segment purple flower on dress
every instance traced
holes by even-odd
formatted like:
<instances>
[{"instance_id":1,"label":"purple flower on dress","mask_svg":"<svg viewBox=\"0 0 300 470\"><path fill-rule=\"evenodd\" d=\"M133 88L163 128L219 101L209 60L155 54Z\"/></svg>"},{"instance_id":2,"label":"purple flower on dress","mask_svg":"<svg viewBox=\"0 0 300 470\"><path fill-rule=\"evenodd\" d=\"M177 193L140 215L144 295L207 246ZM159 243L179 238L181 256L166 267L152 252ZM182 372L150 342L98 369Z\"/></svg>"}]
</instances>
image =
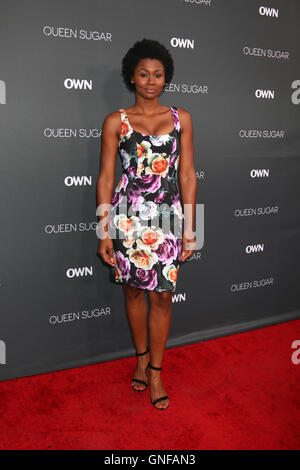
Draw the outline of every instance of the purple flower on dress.
<instances>
[{"instance_id":1,"label":"purple flower on dress","mask_svg":"<svg viewBox=\"0 0 300 470\"><path fill-rule=\"evenodd\" d=\"M128 185L128 176L124 173L122 173L122 175L116 188L112 195L112 198L111 203L113 207L114 208L118 206L122 200L124 194Z\"/></svg>"},{"instance_id":2,"label":"purple flower on dress","mask_svg":"<svg viewBox=\"0 0 300 470\"><path fill-rule=\"evenodd\" d=\"M132 206L133 211L137 211L140 204L144 202L144 197L140 195L136 188L132 187L130 187L127 192L127 195L129 202Z\"/></svg>"},{"instance_id":3,"label":"purple flower on dress","mask_svg":"<svg viewBox=\"0 0 300 470\"><path fill-rule=\"evenodd\" d=\"M146 270L139 268L135 270L135 278L133 282L133 285L140 288L152 290L157 286L157 273L155 269L153 268L150 270Z\"/></svg>"},{"instance_id":4,"label":"purple flower on dress","mask_svg":"<svg viewBox=\"0 0 300 470\"><path fill-rule=\"evenodd\" d=\"M177 111L172 109L172 112L174 120L174 127L178 132L180 129L180 124L179 117L177 113L178 113L178 109Z\"/></svg>"},{"instance_id":5,"label":"purple flower on dress","mask_svg":"<svg viewBox=\"0 0 300 470\"><path fill-rule=\"evenodd\" d=\"M120 271L121 277L123 279L127 281L131 277L130 274L130 263L129 259L124 256L121 251L117 250L115 253L116 261L118 270Z\"/></svg>"},{"instance_id":6,"label":"purple flower on dress","mask_svg":"<svg viewBox=\"0 0 300 470\"><path fill-rule=\"evenodd\" d=\"M123 195L121 191L117 192L116 190L113 194L111 203L113 207L114 208L115 208L119 205L123 198Z\"/></svg>"},{"instance_id":7,"label":"purple flower on dress","mask_svg":"<svg viewBox=\"0 0 300 470\"><path fill-rule=\"evenodd\" d=\"M172 195L172 201L175 206L179 206L181 205L180 201L180 197L177 185L177 184L176 182L176 187Z\"/></svg>"},{"instance_id":8,"label":"purple flower on dress","mask_svg":"<svg viewBox=\"0 0 300 470\"><path fill-rule=\"evenodd\" d=\"M161 176L159 175L147 174L148 175L143 175L136 179L134 184L137 188L137 189L140 193L144 192L155 193L161 186Z\"/></svg>"},{"instance_id":9,"label":"purple flower on dress","mask_svg":"<svg viewBox=\"0 0 300 470\"><path fill-rule=\"evenodd\" d=\"M170 232L164 236L164 242L160 244L159 245L157 249L158 250L153 250L156 254L159 260L160 261L167 265L171 264L174 260L176 260L178 252L177 241L178 241L172 232Z\"/></svg>"},{"instance_id":10,"label":"purple flower on dress","mask_svg":"<svg viewBox=\"0 0 300 470\"><path fill-rule=\"evenodd\" d=\"M136 170L135 168L131 166L132 167L128 167L126 171L127 171L130 176L135 177L136 175Z\"/></svg>"},{"instance_id":11,"label":"purple flower on dress","mask_svg":"<svg viewBox=\"0 0 300 470\"><path fill-rule=\"evenodd\" d=\"M173 138L172 147L171 153L173 154L176 150L177 148L177 139L175 138Z\"/></svg>"},{"instance_id":12,"label":"purple flower on dress","mask_svg":"<svg viewBox=\"0 0 300 470\"><path fill-rule=\"evenodd\" d=\"M157 204L159 204L163 201L165 200L167 192L163 190L161 190L158 195L154 198L154 202Z\"/></svg>"},{"instance_id":13,"label":"purple flower on dress","mask_svg":"<svg viewBox=\"0 0 300 470\"><path fill-rule=\"evenodd\" d=\"M179 238L178 237L177 242L178 256L180 257L182 253L182 240L183 239Z\"/></svg>"}]
</instances>

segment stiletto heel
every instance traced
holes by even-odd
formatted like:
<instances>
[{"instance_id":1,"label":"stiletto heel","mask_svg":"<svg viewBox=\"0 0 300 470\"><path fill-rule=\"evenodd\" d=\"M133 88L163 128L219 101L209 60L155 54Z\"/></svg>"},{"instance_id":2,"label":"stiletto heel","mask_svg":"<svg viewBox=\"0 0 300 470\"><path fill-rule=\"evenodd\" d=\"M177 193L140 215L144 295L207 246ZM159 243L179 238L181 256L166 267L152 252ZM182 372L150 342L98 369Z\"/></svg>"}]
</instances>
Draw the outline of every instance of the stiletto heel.
<instances>
[{"instance_id":1,"label":"stiletto heel","mask_svg":"<svg viewBox=\"0 0 300 470\"><path fill-rule=\"evenodd\" d=\"M170 406L168 405L165 407L156 407L155 405L159 402L165 400L166 400L169 398L168 395L166 395L161 397L160 397L152 401L150 397L150 400L151 402L154 407L159 410L164 410L168 408ZM158 370L158 371L162 370L162 367L156 367L154 366L149 362L146 369L146 372L149 366L151 369Z\"/></svg>"},{"instance_id":2,"label":"stiletto heel","mask_svg":"<svg viewBox=\"0 0 300 470\"><path fill-rule=\"evenodd\" d=\"M139 379L134 378L133 377L132 382L136 382L141 384L144 385L144 388L140 390L135 388L133 384L132 385L133 390L139 392L145 391L147 389L148 385L149 384L144 381ZM142 356L150 352L149 348L147 345L147 350L145 352L141 353L136 353L136 356ZM146 373L146 369L147 369L146 367L145 371Z\"/></svg>"}]
</instances>

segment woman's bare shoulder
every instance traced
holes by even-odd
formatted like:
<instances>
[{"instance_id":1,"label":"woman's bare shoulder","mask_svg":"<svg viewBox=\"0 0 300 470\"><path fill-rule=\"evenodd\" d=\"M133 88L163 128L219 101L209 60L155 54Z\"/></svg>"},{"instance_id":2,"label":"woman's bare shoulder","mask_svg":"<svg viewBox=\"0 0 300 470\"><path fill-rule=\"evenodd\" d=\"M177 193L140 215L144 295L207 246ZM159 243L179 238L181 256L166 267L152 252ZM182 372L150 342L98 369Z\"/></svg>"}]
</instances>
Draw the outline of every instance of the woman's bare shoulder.
<instances>
[{"instance_id":1,"label":"woman's bare shoulder","mask_svg":"<svg viewBox=\"0 0 300 470\"><path fill-rule=\"evenodd\" d=\"M181 118L182 117L184 118L190 116L190 112L187 110L181 107L177 107L178 112Z\"/></svg>"},{"instance_id":2,"label":"woman's bare shoulder","mask_svg":"<svg viewBox=\"0 0 300 470\"><path fill-rule=\"evenodd\" d=\"M108 113L105 117L103 123L103 129L111 131L117 133L120 131L121 125L121 121L120 110L119 110Z\"/></svg>"},{"instance_id":3,"label":"woman's bare shoulder","mask_svg":"<svg viewBox=\"0 0 300 470\"><path fill-rule=\"evenodd\" d=\"M191 115L189 111L183 108L179 107L177 107L179 117L181 124L182 129L184 128L188 128L192 123L192 119Z\"/></svg>"},{"instance_id":4,"label":"woman's bare shoulder","mask_svg":"<svg viewBox=\"0 0 300 470\"><path fill-rule=\"evenodd\" d=\"M120 110L116 110L118 111L114 111L107 114L104 119L104 122L109 123L113 123L117 121L120 121Z\"/></svg>"}]
</instances>

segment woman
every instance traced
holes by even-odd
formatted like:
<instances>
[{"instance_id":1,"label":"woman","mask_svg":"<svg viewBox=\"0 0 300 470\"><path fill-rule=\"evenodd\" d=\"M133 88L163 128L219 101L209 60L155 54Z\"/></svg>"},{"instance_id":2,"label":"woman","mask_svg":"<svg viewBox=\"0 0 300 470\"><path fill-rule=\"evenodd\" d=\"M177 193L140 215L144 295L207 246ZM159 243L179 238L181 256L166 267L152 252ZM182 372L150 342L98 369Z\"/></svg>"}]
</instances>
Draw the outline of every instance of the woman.
<instances>
[{"instance_id":1,"label":"woman","mask_svg":"<svg viewBox=\"0 0 300 470\"><path fill-rule=\"evenodd\" d=\"M111 266L112 281L122 284L126 300L126 308L137 354L137 365L132 381L132 388L137 391L145 391L149 383L151 400L155 408L162 410L169 406L169 399L163 385L160 373L171 320L172 294L175 290L179 264L191 256L195 249L194 224L196 193L196 176L193 160L193 133L191 115L185 110L175 106L169 107L159 104L158 98L164 92L163 86L171 81L173 74L173 60L168 50L157 41L144 39L129 49L122 62L122 76L128 90L135 93L135 105L127 109L122 108L107 115L103 123L102 132L101 167L97 185L97 204L111 204L110 211L105 211L100 217L101 232L98 252L104 261ZM113 193L116 156L119 151L123 169L122 177ZM147 344L147 306L144 294L147 289L150 301L149 326L149 348ZM193 210L183 212L177 185L177 168L179 177L183 203ZM116 212L122 207L139 214L131 215ZM185 228L182 234L183 219ZM116 231L111 235L111 228ZM165 227L160 227L161 221Z\"/></svg>"}]
</instances>

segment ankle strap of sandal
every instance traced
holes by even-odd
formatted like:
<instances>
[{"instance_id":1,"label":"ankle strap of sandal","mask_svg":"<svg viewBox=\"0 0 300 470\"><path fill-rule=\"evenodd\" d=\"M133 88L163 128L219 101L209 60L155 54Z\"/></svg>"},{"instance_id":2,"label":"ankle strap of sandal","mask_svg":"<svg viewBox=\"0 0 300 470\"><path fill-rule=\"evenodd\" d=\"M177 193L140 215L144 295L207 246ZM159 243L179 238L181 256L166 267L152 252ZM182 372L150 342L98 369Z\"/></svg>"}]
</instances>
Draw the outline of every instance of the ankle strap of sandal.
<instances>
[{"instance_id":1,"label":"ankle strap of sandal","mask_svg":"<svg viewBox=\"0 0 300 470\"><path fill-rule=\"evenodd\" d=\"M141 353L136 353L136 356L141 356L147 354L149 351L150 353L149 346L147 346L147 350L145 352Z\"/></svg>"},{"instance_id":2,"label":"ankle strap of sandal","mask_svg":"<svg viewBox=\"0 0 300 470\"><path fill-rule=\"evenodd\" d=\"M153 366L149 361L148 367L149 367L155 370L162 370L162 367L157 367Z\"/></svg>"}]
</instances>

